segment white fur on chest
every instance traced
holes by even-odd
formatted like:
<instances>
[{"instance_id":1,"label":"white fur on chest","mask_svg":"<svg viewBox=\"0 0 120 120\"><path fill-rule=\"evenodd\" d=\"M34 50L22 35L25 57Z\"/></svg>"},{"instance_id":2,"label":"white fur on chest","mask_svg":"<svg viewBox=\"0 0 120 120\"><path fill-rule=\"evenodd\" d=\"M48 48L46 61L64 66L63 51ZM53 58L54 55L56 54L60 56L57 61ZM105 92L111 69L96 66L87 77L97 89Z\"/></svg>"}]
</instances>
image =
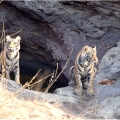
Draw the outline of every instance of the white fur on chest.
<instances>
[{"instance_id":1,"label":"white fur on chest","mask_svg":"<svg viewBox=\"0 0 120 120\"><path fill-rule=\"evenodd\" d=\"M14 52L13 54L8 54L10 53L7 54L9 59L6 59L6 63L10 66L7 66L8 70L10 71L14 70L15 67L19 65L19 51L18 53ZM16 63L17 61L17 65Z\"/></svg>"}]
</instances>

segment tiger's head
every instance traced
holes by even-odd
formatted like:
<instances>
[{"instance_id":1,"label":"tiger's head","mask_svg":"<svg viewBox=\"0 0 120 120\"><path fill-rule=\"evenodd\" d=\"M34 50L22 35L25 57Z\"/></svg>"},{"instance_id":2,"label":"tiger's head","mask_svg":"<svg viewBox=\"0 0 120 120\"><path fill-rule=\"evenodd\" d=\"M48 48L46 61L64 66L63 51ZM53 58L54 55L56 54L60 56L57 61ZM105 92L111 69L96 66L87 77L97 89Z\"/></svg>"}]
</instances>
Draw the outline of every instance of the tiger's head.
<instances>
[{"instance_id":1,"label":"tiger's head","mask_svg":"<svg viewBox=\"0 0 120 120\"><path fill-rule=\"evenodd\" d=\"M78 63L82 65L82 67L86 68L84 67L88 67L91 63L98 63L98 59L96 53L96 46L92 48L93 47L88 46L84 46L82 49L80 57L78 62L80 62Z\"/></svg>"},{"instance_id":2,"label":"tiger's head","mask_svg":"<svg viewBox=\"0 0 120 120\"><path fill-rule=\"evenodd\" d=\"M5 46L7 53L8 51L10 55L11 54L18 52L20 49L20 40L21 40L20 36L15 37L17 38L11 38L8 34L6 37L6 41Z\"/></svg>"}]
</instances>

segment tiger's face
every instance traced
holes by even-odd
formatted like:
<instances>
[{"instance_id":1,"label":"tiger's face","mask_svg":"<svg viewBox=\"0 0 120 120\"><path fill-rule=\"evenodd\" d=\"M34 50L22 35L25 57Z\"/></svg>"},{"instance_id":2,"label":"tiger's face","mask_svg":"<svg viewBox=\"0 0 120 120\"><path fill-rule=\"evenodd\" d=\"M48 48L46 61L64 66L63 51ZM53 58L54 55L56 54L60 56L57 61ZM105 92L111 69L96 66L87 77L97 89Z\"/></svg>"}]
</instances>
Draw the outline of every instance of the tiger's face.
<instances>
[{"instance_id":1,"label":"tiger's face","mask_svg":"<svg viewBox=\"0 0 120 120\"><path fill-rule=\"evenodd\" d=\"M85 68L89 66L91 63L95 62L95 58L94 57L96 53L96 47L94 48L87 46L86 45L83 49L83 50L80 57L79 64L81 64L81 66Z\"/></svg>"},{"instance_id":2,"label":"tiger's face","mask_svg":"<svg viewBox=\"0 0 120 120\"><path fill-rule=\"evenodd\" d=\"M19 51L20 49L20 38L21 40L20 36L15 37L17 38L11 38L8 34L6 37L6 44L5 42L6 51L10 53L8 54L12 54Z\"/></svg>"}]
</instances>

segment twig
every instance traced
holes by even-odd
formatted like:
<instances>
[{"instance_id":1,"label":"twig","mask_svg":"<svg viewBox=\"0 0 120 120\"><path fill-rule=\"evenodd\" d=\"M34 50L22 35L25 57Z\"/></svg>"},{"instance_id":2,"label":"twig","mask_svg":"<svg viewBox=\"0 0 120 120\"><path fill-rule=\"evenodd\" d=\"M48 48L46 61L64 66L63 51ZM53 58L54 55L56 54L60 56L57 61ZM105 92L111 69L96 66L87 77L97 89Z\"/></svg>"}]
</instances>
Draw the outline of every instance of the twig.
<instances>
[{"instance_id":1,"label":"twig","mask_svg":"<svg viewBox=\"0 0 120 120\"><path fill-rule=\"evenodd\" d=\"M56 78L58 70L58 62L57 65L54 76Z\"/></svg>"},{"instance_id":2,"label":"twig","mask_svg":"<svg viewBox=\"0 0 120 120\"><path fill-rule=\"evenodd\" d=\"M69 61L72 54L74 47L74 43L73 46L69 56L67 61L65 65L61 71L57 76L58 77L55 77L52 83L48 86L44 92L47 93L50 88L59 77L61 75L65 69Z\"/></svg>"},{"instance_id":3,"label":"twig","mask_svg":"<svg viewBox=\"0 0 120 120\"><path fill-rule=\"evenodd\" d=\"M54 73L50 74L47 76L41 79L30 85L28 86L32 87L36 84L49 77Z\"/></svg>"},{"instance_id":4,"label":"twig","mask_svg":"<svg viewBox=\"0 0 120 120\"><path fill-rule=\"evenodd\" d=\"M3 39L5 39L5 33L4 26L4 22L3 24ZM5 41L3 41L3 48L4 50Z\"/></svg>"},{"instance_id":5,"label":"twig","mask_svg":"<svg viewBox=\"0 0 120 120\"><path fill-rule=\"evenodd\" d=\"M32 82L38 75L41 70L40 68L37 73L35 75L30 81L28 84L30 85Z\"/></svg>"},{"instance_id":6,"label":"twig","mask_svg":"<svg viewBox=\"0 0 120 120\"><path fill-rule=\"evenodd\" d=\"M1 3L4 1L2 0L0 2Z\"/></svg>"},{"instance_id":7,"label":"twig","mask_svg":"<svg viewBox=\"0 0 120 120\"><path fill-rule=\"evenodd\" d=\"M22 31L21 30L20 28L20 30L12 34L9 35L12 36L17 34Z\"/></svg>"},{"instance_id":8,"label":"twig","mask_svg":"<svg viewBox=\"0 0 120 120\"><path fill-rule=\"evenodd\" d=\"M58 69L58 62L57 65L56 69L53 73L49 81L47 88L44 90L43 91L43 92L48 93L48 91L50 88L52 83L55 82L55 79L57 75Z\"/></svg>"},{"instance_id":9,"label":"twig","mask_svg":"<svg viewBox=\"0 0 120 120\"><path fill-rule=\"evenodd\" d=\"M28 86L28 82L26 82L20 89L15 92L15 94L18 94L22 89L27 87Z\"/></svg>"},{"instance_id":10,"label":"twig","mask_svg":"<svg viewBox=\"0 0 120 120\"><path fill-rule=\"evenodd\" d=\"M22 31L20 30L10 35L11 36L12 36L19 33L20 32ZM2 39L2 41L0 41L0 44L2 42L7 38L3 38L5 39Z\"/></svg>"},{"instance_id":11,"label":"twig","mask_svg":"<svg viewBox=\"0 0 120 120\"><path fill-rule=\"evenodd\" d=\"M0 42L2 42L1 52L2 50L3 52L4 46L4 44L2 38L5 39L5 32L4 28L4 24L3 22L2 29L2 36L1 34Z\"/></svg>"},{"instance_id":12,"label":"twig","mask_svg":"<svg viewBox=\"0 0 120 120\"><path fill-rule=\"evenodd\" d=\"M0 40L1 41L3 37L3 26L2 28L2 34Z\"/></svg>"},{"instance_id":13,"label":"twig","mask_svg":"<svg viewBox=\"0 0 120 120\"><path fill-rule=\"evenodd\" d=\"M2 35L1 35L1 39L0 40L1 42L2 42L1 51L2 53L0 55L1 60L0 61L1 62L1 68L3 66L3 64L5 65L5 71L4 74L3 73L2 70L1 71L2 73L1 79L2 79L1 81L3 84L6 84L6 79L3 78L6 76L6 64L5 64L5 58L4 59L5 49L4 49L4 46L5 46L5 41L1 41L2 39L5 39L4 21L2 26ZM3 52L2 51L3 51Z\"/></svg>"},{"instance_id":14,"label":"twig","mask_svg":"<svg viewBox=\"0 0 120 120\"><path fill-rule=\"evenodd\" d=\"M34 75L36 76L32 76L34 77L29 81L31 82L26 82L18 91L17 90L15 94L19 93L22 89L28 87L37 76L40 71L40 70Z\"/></svg>"}]
</instances>

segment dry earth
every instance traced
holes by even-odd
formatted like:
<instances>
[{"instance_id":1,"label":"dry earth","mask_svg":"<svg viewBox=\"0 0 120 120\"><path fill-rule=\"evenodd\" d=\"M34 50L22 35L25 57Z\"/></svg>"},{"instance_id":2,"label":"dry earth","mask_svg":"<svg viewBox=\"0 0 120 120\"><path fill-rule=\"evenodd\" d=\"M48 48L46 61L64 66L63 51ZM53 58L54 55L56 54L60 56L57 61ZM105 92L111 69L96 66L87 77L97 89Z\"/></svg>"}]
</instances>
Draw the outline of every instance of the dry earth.
<instances>
[{"instance_id":1,"label":"dry earth","mask_svg":"<svg viewBox=\"0 0 120 120\"><path fill-rule=\"evenodd\" d=\"M17 97L17 93L16 95L14 91L14 93L7 90L8 89L3 88L1 84L0 85L0 91L3 91L1 92L0 93L0 119L13 119L11 120L18 119L32 119L49 120L53 119L51 120L57 119L62 120L60 119L65 120L80 119L80 117L76 116L74 116L68 113L66 109L64 108L62 104L53 103L51 104L43 100L44 101L37 100L37 96L36 99L32 100L19 99Z\"/></svg>"}]
</instances>

